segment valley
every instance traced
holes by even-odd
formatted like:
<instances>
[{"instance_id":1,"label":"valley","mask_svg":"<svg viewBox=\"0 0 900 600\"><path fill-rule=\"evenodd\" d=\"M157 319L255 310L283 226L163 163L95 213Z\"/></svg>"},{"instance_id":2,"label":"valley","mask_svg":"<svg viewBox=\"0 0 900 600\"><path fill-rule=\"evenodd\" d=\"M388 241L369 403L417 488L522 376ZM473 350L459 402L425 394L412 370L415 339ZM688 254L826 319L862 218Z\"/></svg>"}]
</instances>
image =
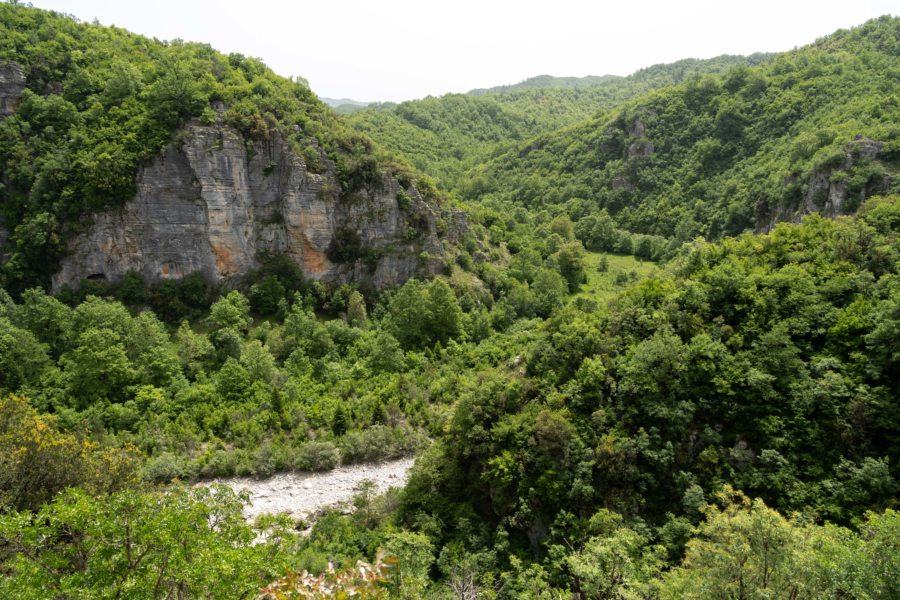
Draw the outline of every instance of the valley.
<instances>
[{"instance_id":1,"label":"valley","mask_svg":"<svg viewBox=\"0 0 900 600\"><path fill-rule=\"evenodd\" d=\"M692 58L649 66L626 76L534 77L512 84L395 103L321 99L302 77L282 78L260 60L193 41L164 41L14 2L0 3L0 598L391 598L443 600L900 598L900 177L900 17L880 16L784 52Z\"/></svg>"}]
</instances>

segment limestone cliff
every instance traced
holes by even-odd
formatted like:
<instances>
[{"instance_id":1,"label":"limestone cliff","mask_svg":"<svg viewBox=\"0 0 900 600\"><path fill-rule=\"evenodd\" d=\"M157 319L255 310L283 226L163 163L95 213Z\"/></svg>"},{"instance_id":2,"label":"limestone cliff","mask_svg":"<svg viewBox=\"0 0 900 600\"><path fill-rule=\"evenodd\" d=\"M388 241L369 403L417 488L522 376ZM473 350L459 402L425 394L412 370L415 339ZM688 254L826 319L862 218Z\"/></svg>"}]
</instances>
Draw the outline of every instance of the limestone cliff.
<instances>
[{"instance_id":1,"label":"limestone cliff","mask_svg":"<svg viewBox=\"0 0 900 600\"><path fill-rule=\"evenodd\" d=\"M8 61L0 61L0 121L15 112L21 100L25 88L26 78L19 64ZM0 265L7 259L4 250L8 235L8 231L2 222L0 222ZM0 185L4 178L0 172Z\"/></svg>"},{"instance_id":2,"label":"limestone cliff","mask_svg":"<svg viewBox=\"0 0 900 600\"><path fill-rule=\"evenodd\" d=\"M159 157L139 171L136 196L120 208L96 214L84 232L71 240L68 252L52 282L55 290L66 284L76 286L84 277L116 281L129 271L137 271L149 282L199 273L211 281L229 283L256 266L261 253L289 254L309 278L339 283L352 282L377 288L401 284L411 277L433 275L441 269L446 248L465 228L464 215L441 210L424 200L412 186L402 191L398 181L385 175L379 186L351 193L342 192L333 163L320 153L318 173L312 172L278 133L263 142L248 143L238 132L226 126L190 124Z\"/></svg>"},{"instance_id":3,"label":"limestone cliff","mask_svg":"<svg viewBox=\"0 0 900 600\"><path fill-rule=\"evenodd\" d=\"M0 119L4 118L15 112L22 97L25 87L26 79L21 67L17 63L0 61Z\"/></svg>"}]
</instances>

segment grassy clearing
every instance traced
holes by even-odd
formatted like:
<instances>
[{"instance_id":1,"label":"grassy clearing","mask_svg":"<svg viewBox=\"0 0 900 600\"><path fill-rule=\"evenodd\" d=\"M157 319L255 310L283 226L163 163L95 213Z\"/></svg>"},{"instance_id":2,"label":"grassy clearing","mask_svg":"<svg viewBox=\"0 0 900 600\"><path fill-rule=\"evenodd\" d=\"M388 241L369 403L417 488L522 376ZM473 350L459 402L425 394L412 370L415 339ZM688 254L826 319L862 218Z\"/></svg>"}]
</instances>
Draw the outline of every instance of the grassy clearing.
<instances>
[{"instance_id":1,"label":"grassy clearing","mask_svg":"<svg viewBox=\"0 0 900 600\"><path fill-rule=\"evenodd\" d=\"M595 298L604 301L609 300L631 283L649 276L661 270L656 263L640 259L630 255L621 255L599 252L587 252L587 265L588 281L583 286L578 296ZM605 271L601 271L601 260L605 257L608 266Z\"/></svg>"}]
</instances>

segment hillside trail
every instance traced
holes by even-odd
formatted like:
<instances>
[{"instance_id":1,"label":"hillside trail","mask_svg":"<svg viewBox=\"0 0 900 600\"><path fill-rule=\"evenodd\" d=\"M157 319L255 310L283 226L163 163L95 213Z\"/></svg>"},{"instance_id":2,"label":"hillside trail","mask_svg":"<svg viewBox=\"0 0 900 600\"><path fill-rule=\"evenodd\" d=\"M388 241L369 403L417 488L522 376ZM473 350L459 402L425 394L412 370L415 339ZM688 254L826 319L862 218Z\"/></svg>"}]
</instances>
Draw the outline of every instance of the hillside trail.
<instances>
[{"instance_id":1,"label":"hillside trail","mask_svg":"<svg viewBox=\"0 0 900 600\"><path fill-rule=\"evenodd\" d=\"M265 513L287 513L296 518L305 519L323 509L337 506L351 500L363 482L369 480L375 484L375 493L380 495L392 487L402 487L407 481L408 473L414 462L413 457L383 463L346 465L327 472L296 474L290 473L277 475L264 479L242 478L219 478L199 485L224 484L236 491L246 490L250 492L250 505L245 508L244 515L251 520Z\"/></svg>"}]
</instances>

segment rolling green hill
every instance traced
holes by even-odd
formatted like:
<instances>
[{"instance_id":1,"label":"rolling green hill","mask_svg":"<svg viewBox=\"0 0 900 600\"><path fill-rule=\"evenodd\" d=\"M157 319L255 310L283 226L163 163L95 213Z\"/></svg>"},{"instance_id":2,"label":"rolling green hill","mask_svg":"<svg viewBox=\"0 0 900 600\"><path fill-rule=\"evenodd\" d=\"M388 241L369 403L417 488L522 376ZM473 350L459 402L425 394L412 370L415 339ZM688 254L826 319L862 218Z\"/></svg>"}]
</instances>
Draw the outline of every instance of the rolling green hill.
<instances>
[{"instance_id":1,"label":"rolling green hill","mask_svg":"<svg viewBox=\"0 0 900 600\"><path fill-rule=\"evenodd\" d=\"M315 598L334 597L520 600L821 599L895 600L900 594L900 194L896 193L900 155L900 19L883 17L780 56L684 61L589 85L541 78L514 89L370 107L345 120L318 100L302 81L281 79L255 60L194 43L157 41L11 2L0 4L0 236L5 238L0 296L0 598ZM221 236L174 235L185 223L172 208L200 206L196 184L205 176L221 201L219 212L202 212L200 220L236 221L237 176L211 177L205 169L256 166L249 203L259 209L295 197L293 213L249 212L275 240L296 220L313 222L313 234L347 222L331 252L354 254L352 269L405 255L368 255L354 233L394 233L383 249L411 246L413 259L437 264L433 275L362 293L361 284L310 279L291 253L261 253L243 279L217 287L196 272L147 284L136 270L116 280L93 276L54 295L38 286L92 210L113 212L148 182L135 179L150 160L174 168L155 178L161 244L177 258L216 243L225 263ZM377 497L367 482L351 502L298 520L286 514L244 519L248 496L209 478L270 476L409 456L417 457L406 487ZM122 220L109 219L96 238L113 256L134 241ZM445 195L404 161L416 163L463 197L467 214L441 210ZM417 247L417 225L452 248L439 257ZM327 220L331 212L386 215L379 223ZM183 134L184 122L210 136L206 145ZM291 496L312 491L278 483L271 493ZM386 152L347 122L382 140Z\"/></svg>"},{"instance_id":2,"label":"rolling green hill","mask_svg":"<svg viewBox=\"0 0 900 600\"><path fill-rule=\"evenodd\" d=\"M738 65L753 65L767 60L769 55L757 54L749 57L722 56L706 60L687 59L670 64L652 66L625 77L575 79L538 77L515 85L393 104L375 105L350 115L347 120L350 124L454 190L464 187L470 170L510 147L540 134L571 125L646 92L679 82L696 74L719 73Z\"/></svg>"},{"instance_id":3,"label":"rolling green hill","mask_svg":"<svg viewBox=\"0 0 900 600\"><path fill-rule=\"evenodd\" d=\"M480 96L519 91L527 89L546 88L565 88L578 89L603 84L615 80L621 79L621 76L611 75L576 77L559 77L548 75L541 75L532 77L515 84L490 87L470 90L466 95Z\"/></svg>"},{"instance_id":4,"label":"rolling green hill","mask_svg":"<svg viewBox=\"0 0 900 600\"><path fill-rule=\"evenodd\" d=\"M885 17L848 31L844 29L807 47L785 53L757 66L734 68L724 75L695 77L686 82L635 98L606 114L601 114L561 131L534 138L471 172L465 195L473 199L489 195L532 207L564 205L575 219L605 208L621 227L634 231L688 239L699 234L712 239L750 229L768 229L775 222L818 210L830 215L853 212L865 196L898 188L897 171L900 158L900 45L900 19Z\"/></svg>"}]
</instances>

